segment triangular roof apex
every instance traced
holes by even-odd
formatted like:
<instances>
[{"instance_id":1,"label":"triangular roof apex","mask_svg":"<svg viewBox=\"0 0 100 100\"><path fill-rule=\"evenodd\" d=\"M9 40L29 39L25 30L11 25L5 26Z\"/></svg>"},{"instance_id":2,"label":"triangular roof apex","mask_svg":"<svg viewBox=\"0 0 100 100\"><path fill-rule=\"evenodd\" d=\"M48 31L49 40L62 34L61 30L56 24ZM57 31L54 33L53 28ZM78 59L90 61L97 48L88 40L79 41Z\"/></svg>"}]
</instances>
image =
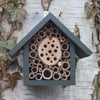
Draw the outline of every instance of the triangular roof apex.
<instances>
[{"instance_id":1,"label":"triangular roof apex","mask_svg":"<svg viewBox=\"0 0 100 100\"><path fill-rule=\"evenodd\" d=\"M80 41L77 37L64 26L52 13L50 13L44 18L43 19L43 20L30 31L17 45L9 52L9 55L13 57L15 55L16 55L17 52L28 42L30 38L38 32L47 22L51 20L56 26L57 24L57 26L70 40L75 44L76 52L76 53L80 58L89 56L92 52Z\"/></svg>"}]
</instances>

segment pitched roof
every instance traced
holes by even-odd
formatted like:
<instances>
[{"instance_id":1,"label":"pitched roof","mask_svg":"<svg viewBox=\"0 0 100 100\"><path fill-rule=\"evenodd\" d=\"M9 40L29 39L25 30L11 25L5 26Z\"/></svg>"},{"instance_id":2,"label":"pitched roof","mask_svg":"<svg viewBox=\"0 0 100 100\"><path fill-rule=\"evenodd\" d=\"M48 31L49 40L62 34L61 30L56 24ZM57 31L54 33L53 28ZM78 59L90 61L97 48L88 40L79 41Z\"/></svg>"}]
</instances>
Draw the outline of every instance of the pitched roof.
<instances>
[{"instance_id":1,"label":"pitched roof","mask_svg":"<svg viewBox=\"0 0 100 100\"><path fill-rule=\"evenodd\" d=\"M64 26L55 16L50 13L36 26L22 39L9 53L9 54L11 57L15 56L18 51L29 41L27 40L31 40L29 39L38 32L48 21L52 21L57 27L59 27L60 30L72 41L75 45L75 51L77 56L81 58L86 57L90 55L91 55L92 52L78 39L80 38L78 38Z\"/></svg>"}]
</instances>

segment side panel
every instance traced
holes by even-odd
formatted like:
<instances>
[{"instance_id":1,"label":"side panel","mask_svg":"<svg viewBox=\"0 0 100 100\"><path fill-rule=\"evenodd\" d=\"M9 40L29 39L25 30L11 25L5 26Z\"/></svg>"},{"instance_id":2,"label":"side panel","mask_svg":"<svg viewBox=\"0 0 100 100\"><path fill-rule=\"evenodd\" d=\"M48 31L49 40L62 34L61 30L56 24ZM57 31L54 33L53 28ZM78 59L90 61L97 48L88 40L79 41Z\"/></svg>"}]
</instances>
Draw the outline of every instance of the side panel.
<instances>
[{"instance_id":1,"label":"side panel","mask_svg":"<svg viewBox=\"0 0 100 100\"><path fill-rule=\"evenodd\" d=\"M71 41L70 43L70 57L71 69L71 76L70 83L71 85L75 85L75 67L76 69L75 64L76 66L75 62L76 64L75 59L75 46Z\"/></svg>"},{"instance_id":2,"label":"side panel","mask_svg":"<svg viewBox=\"0 0 100 100\"><path fill-rule=\"evenodd\" d=\"M24 47L24 59L23 64L24 62L23 67L24 65L23 69L24 77L23 76L24 82L24 84L29 84L29 80L28 76L29 72L29 55L28 57L29 51L29 44L27 43Z\"/></svg>"}]
</instances>

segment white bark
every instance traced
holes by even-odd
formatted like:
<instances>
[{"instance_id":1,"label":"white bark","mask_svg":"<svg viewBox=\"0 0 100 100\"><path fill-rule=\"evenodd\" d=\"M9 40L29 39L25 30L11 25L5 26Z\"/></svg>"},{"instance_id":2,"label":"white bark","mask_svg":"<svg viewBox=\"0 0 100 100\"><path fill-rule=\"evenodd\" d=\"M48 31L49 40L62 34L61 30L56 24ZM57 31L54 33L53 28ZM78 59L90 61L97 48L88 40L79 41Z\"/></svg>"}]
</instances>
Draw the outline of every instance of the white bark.
<instances>
[{"instance_id":1,"label":"white bark","mask_svg":"<svg viewBox=\"0 0 100 100\"><path fill-rule=\"evenodd\" d=\"M23 80L18 82L18 83L14 91L12 91L9 89L4 92L4 96L5 100L91 100L91 95L93 91L93 89L92 82L94 77L97 73L99 69L98 69L96 61L97 61L97 56L93 53L91 56L83 59L80 59L77 64L76 71L76 85L72 86L69 86L65 88L60 87L62 86L58 86L52 87L54 86L44 87L28 87L23 85ZM92 32L94 32L93 20L86 20L85 16L84 5L84 3L88 0L53 0L49 9L49 12L51 12L67 27L70 31L74 32L74 25L77 23L80 29L81 37L81 41L93 51L93 52L95 52L95 48L92 45ZM26 4L26 8L28 12L29 15L28 16L24 23L24 26L21 32L16 32L15 34L18 38L18 42L38 23L41 21L44 15L43 10L41 4L41 0L27 0ZM59 17L60 12L62 12L61 17ZM38 14L35 13L39 12L38 13Z\"/></svg>"}]
</instances>

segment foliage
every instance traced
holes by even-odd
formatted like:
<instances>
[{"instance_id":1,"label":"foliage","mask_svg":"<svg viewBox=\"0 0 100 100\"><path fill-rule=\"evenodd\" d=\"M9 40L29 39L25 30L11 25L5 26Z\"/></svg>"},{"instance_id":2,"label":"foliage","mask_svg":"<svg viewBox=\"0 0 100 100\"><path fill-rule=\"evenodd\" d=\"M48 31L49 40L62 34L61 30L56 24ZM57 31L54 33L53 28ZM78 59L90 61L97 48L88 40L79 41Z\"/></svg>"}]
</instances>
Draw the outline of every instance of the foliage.
<instances>
[{"instance_id":1,"label":"foliage","mask_svg":"<svg viewBox=\"0 0 100 100\"><path fill-rule=\"evenodd\" d=\"M96 29L96 35L97 35L98 44L100 44L100 0L91 0L90 4L89 2L87 2L85 4L86 17L87 19L93 18L94 19L94 24ZM94 41L93 39L92 41ZM94 38L93 38L94 39ZM97 46L98 46L98 45Z\"/></svg>"},{"instance_id":2,"label":"foliage","mask_svg":"<svg viewBox=\"0 0 100 100\"><path fill-rule=\"evenodd\" d=\"M6 76L10 82L10 86L12 89L12 91L15 87L17 83L17 80L20 80L22 77L20 73L21 72L15 71L17 72L13 72L11 75L11 73L7 73Z\"/></svg>"},{"instance_id":3,"label":"foliage","mask_svg":"<svg viewBox=\"0 0 100 100\"><path fill-rule=\"evenodd\" d=\"M3 91L7 88L11 88L13 90L15 87L17 83L17 81L21 79L22 78L21 73L21 72L17 70L12 72L10 69L10 66L12 66L14 61L16 61L16 58L14 58L12 59L8 54L9 50L10 50L15 46L17 39L18 38L14 37L13 36L14 31L20 31L22 29L23 23L24 20L27 15L27 11L24 9L25 1L26 0L0 0L0 100L1 100L2 94ZM10 25L10 29L8 30L7 30L2 26L2 22L6 20L9 23L5 23Z\"/></svg>"},{"instance_id":4,"label":"foliage","mask_svg":"<svg viewBox=\"0 0 100 100\"><path fill-rule=\"evenodd\" d=\"M76 23L74 30L75 35L80 39L80 30L77 24Z\"/></svg>"},{"instance_id":5,"label":"foliage","mask_svg":"<svg viewBox=\"0 0 100 100\"><path fill-rule=\"evenodd\" d=\"M12 39L13 40L6 40L0 41L0 51L4 50L5 49L11 50L15 45L16 43L16 41Z\"/></svg>"}]
</instances>

